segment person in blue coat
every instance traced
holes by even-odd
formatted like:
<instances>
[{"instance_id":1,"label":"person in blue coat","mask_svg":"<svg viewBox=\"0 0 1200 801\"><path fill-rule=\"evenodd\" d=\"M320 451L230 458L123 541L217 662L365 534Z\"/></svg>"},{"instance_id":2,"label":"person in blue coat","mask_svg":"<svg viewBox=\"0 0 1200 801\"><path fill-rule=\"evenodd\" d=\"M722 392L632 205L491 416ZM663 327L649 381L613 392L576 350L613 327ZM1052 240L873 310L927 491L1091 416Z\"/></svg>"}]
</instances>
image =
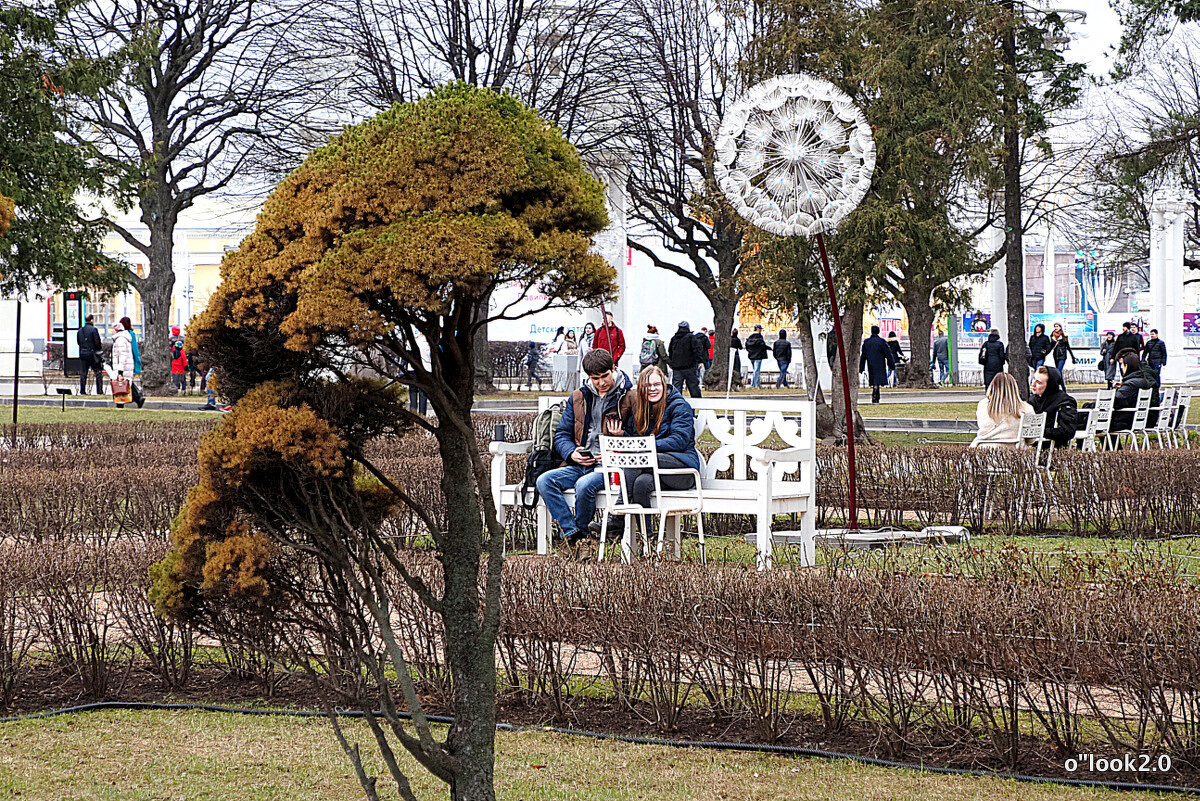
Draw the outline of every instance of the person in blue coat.
<instances>
[{"instance_id":1,"label":"person in blue coat","mask_svg":"<svg viewBox=\"0 0 1200 801\"><path fill-rule=\"evenodd\" d=\"M701 460L695 445L694 411L679 391L669 385L665 375L658 367L651 366L642 371L634 391L627 396L623 405L624 429L627 436L654 436L659 469L691 468L701 470ZM653 471L648 469L625 469L625 480L631 502L651 508L654 489ZM660 483L663 489L681 490L695 488L695 477L690 475L660 475Z\"/></svg>"},{"instance_id":2,"label":"person in blue coat","mask_svg":"<svg viewBox=\"0 0 1200 801\"><path fill-rule=\"evenodd\" d=\"M880 403L880 388L888 383L888 372L895 369L895 358L890 347L880 335L880 327L874 324L871 328L871 335L863 342L860 360L860 372L867 370L870 385L872 389L872 403Z\"/></svg>"}]
</instances>

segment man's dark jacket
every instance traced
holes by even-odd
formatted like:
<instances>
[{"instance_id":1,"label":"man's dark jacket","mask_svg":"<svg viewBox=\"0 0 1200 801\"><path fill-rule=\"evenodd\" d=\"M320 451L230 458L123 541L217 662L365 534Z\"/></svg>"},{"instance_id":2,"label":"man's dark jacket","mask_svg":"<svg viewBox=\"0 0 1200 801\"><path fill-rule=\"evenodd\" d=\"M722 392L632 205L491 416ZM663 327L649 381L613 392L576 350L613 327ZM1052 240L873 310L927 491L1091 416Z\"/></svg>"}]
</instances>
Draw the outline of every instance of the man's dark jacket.
<instances>
[{"instance_id":1,"label":"man's dark jacket","mask_svg":"<svg viewBox=\"0 0 1200 801\"><path fill-rule=\"evenodd\" d=\"M894 357L887 343L883 338L876 334L869 337L863 342L861 354L859 371L867 370L870 386L887 386L887 370L895 367Z\"/></svg>"},{"instance_id":2,"label":"man's dark jacket","mask_svg":"<svg viewBox=\"0 0 1200 801\"><path fill-rule=\"evenodd\" d=\"M756 331L745 339L745 347L748 359L752 361L763 360L767 358L768 352L767 346L761 332Z\"/></svg>"}]
</instances>

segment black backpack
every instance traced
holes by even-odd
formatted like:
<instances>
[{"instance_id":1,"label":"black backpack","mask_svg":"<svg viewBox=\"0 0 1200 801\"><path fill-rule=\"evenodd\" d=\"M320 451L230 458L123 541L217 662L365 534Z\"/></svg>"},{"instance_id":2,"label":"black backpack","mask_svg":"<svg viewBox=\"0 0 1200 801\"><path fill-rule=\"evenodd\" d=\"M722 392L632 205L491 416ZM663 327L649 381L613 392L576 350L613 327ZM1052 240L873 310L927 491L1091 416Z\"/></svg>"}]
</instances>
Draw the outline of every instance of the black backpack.
<instances>
[{"instance_id":1,"label":"black backpack","mask_svg":"<svg viewBox=\"0 0 1200 801\"><path fill-rule=\"evenodd\" d=\"M567 401L563 400L552 405L538 415L535 419L532 432L532 449L527 458L524 478L520 489L519 503L526 508L535 508L539 501L539 494L536 487L536 481L544 473L560 467L563 462L554 449L553 441L554 433L561 419Z\"/></svg>"}]
</instances>

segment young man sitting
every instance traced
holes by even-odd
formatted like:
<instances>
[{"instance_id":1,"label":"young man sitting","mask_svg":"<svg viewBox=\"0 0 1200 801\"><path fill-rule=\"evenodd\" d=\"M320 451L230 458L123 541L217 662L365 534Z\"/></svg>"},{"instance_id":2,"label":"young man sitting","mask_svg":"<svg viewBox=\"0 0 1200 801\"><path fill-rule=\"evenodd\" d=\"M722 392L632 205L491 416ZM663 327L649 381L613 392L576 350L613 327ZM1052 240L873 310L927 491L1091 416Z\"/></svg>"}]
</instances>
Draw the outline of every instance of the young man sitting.
<instances>
[{"instance_id":1,"label":"young man sitting","mask_svg":"<svg viewBox=\"0 0 1200 801\"><path fill-rule=\"evenodd\" d=\"M615 436L623 435L623 425L619 406L622 398L632 385L628 375L614 368L611 352L603 349L592 349L583 359L582 366L589 379L572 393L554 435L554 449L567 464L562 467L544 473L536 480L538 491L569 544L574 545L588 536L589 524L594 516L597 494L603 487L604 475L594 470L599 464L599 438L602 433ZM572 487L575 492L575 510L571 509L563 493Z\"/></svg>"}]
</instances>

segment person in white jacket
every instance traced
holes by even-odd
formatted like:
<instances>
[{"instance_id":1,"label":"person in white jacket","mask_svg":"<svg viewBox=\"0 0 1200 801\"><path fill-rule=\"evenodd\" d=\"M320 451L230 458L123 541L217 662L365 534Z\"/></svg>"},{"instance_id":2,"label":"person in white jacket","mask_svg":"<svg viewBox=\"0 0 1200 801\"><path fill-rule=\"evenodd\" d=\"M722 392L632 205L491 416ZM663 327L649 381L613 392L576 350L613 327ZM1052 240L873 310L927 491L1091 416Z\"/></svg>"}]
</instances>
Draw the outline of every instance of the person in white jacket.
<instances>
[{"instance_id":1,"label":"person in white jacket","mask_svg":"<svg viewBox=\"0 0 1200 801\"><path fill-rule=\"evenodd\" d=\"M133 353L132 334L120 322L112 327L112 365L115 376L121 377L129 381L132 387L135 365ZM144 402L144 398L138 397L137 404L140 409ZM118 403L119 407L124 405Z\"/></svg>"},{"instance_id":2,"label":"person in white jacket","mask_svg":"<svg viewBox=\"0 0 1200 801\"><path fill-rule=\"evenodd\" d=\"M1000 372L993 379L987 390L986 397L980 401L977 407L977 419L980 430L968 447L1020 447L1024 444L1019 440L1020 421L1023 414L1034 413L1031 405L1021 400L1016 380L1010 373Z\"/></svg>"}]
</instances>

